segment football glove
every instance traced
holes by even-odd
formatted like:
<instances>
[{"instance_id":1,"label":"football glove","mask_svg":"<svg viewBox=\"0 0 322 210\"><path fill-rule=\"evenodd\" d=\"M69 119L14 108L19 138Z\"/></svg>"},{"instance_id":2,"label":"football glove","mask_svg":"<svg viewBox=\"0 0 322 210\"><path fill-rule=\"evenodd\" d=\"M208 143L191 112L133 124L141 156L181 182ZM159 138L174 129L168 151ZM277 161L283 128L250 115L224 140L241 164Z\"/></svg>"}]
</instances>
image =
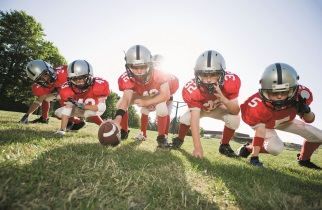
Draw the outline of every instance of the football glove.
<instances>
[{"instance_id":1,"label":"football glove","mask_svg":"<svg viewBox=\"0 0 322 210\"><path fill-rule=\"evenodd\" d=\"M78 102L74 99L70 97L67 99L78 108L80 109L84 109L85 107L85 103L80 103Z\"/></svg>"},{"instance_id":2,"label":"football glove","mask_svg":"<svg viewBox=\"0 0 322 210\"><path fill-rule=\"evenodd\" d=\"M307 114L311 112L311 110L309 106L309 105L306 104L306 100L308 99L302 97L301 95L298 95L298 113L302 115L305 114Z\"/></svg>"},{"instance_id":3,"label":"football glove","mask_svg":"<svg viewBox=\"0 0 322 210\"><path fill-rule=\"evenodd\" d=\"M21 124L28 124L29 123L28 118L29 118L29 114L25 114L21 119L19 122Z\"/></svg>"}]
</instances>

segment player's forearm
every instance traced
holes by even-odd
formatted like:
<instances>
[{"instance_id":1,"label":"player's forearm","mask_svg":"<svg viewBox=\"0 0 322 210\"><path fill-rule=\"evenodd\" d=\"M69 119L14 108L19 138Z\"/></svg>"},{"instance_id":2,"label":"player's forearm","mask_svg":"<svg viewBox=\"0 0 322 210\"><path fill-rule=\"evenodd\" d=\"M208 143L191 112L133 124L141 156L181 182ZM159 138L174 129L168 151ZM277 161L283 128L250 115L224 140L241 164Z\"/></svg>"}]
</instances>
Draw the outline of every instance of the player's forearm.
<instances>
[{"instance_id":1,"label":"player's forearm","mask_svg":"<svg viewBox=\"0 0 322 210\"><path fill-rule=\"evenodd\" d=\"M192 112L191 114L191 118L190 122L192 135L194 145L194 149L195 148L199 149L198 148L202 149L201 140L200 142L199 127L200 129L199 124L199 118L197 113Z\"/></svg>"},{"instance_id":2,"label":"player's forearm","mask_svg":"<svg viewBox=\"0 0 322 210\"><path fill-rule=\"evenodd\" d=\"M146 100L147 106L158 104L162 102L164 102L168 100L170 96L170 94L164 93L157 95L154 97L150 99Z\"/></svg>"},{"instance_id":3,"label":"player's forearm","mask_svg":"<svg viewBox=\"0 0 322 210\"><path fill-rule=\"evenodd\" d=\"M236 103L235 99L234 101L232 101L227 99L227 101L226 99L223 103L227 108L231 114L237 115L240 111L240 108L238 102Z\"/></svg>"}]
</instances>

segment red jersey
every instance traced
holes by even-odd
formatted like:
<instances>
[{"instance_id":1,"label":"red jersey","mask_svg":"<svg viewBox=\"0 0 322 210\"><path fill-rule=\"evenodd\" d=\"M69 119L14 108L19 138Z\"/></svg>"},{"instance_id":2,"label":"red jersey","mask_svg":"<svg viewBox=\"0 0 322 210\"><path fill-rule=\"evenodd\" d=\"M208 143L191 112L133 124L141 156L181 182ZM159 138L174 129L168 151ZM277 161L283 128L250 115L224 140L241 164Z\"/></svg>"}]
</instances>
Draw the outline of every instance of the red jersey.
<instances>
[{"instance_id":1,"label":"red jersey","mask_svg":"<svg viewBox=\"0 0 322 210\"><path fill-rule=\"evenodd\" d=\"M98 103L98 99L101 98L105 98L110 94L109 83L105 80L101 78L96 77L95 76L93 85L89 86L87 90L83 93L77 94L76 95L66 81L61 88L60 93L61 98L65 101L68 101L69 96L70 97L81 103L83 103L93 105L97 105Z\"/></svg>"},{"instance_id":2,"label":"red jersey","mask_svg":"<svg viewBox=\"0 0 322 210\"><path fill-rule=\"evenodd\" d=\"M203 87L197 88L197 85L194 78L185 85L182 91L182 96L184 100L187 104L189 108L199 108L207 112L214 110L214 109L222 103L217 102L217 98L215 95L209 94L206 91ZM241 84L240 78L235 74L226 71L225 76L225 80L223 85L221 88L221 90L223 94L227 99L231 100L237 98L239 94L239 91Z\"/></svg>"},{"instance_id":3,"label":"red jersey","mask_svg":"<svg viewBox=\"0 0 322 210\"><path fill-rule=\"evenodd\" d=\"M135 78L129 78L127 73L126 72L121 75L118 80L119 89L120 91L129 90L129 89L134 91L138 94L144 96L152 96L158 94L160 90L160 86L170 80L170 76L163 72L158 70L153 70L150 80L146 83L142 84L138 82L135 81Z\"/></svg>"},{"instance_id":4,"label":"red jersey","mask_svg":"<svg viewBox=\"0 0 322 210\"><path fill-rule=\"evenodd\" d=\"M260 124L264 124L266 128L272 129L282 124L292 121L296 117L298 110L295 105L285 110L275 111L265 106L265 105L261 98L258 92L247 99L241 106L241 115L244 122L252 127ZM305 97L307 99L306 102L309 106L313 100L313 96L310 90L303 86L299 86L298 93Z\"/></svg>"},{"instance_id":5,"label":"red jersey","mask_svg":"<svg viewBox=\"0 0 322 210\"><path fill-rule=\"evenodd\" d=\"M179 81L177 77L171 74L170 78L171 76L171 78L169 82L170 94L171 95L176 94L174 93L178 90L179 86Z\"/></svg>"},{"instance_id":6,"label":"red jersey","mask_svg":"<svg viewBox=\"0 0 322 210\"><path fill-rule=\"evenodd\" d=\"M57 75L57 78L55 82L52 86L53 87L47 88L43 87L38 84L34 83L32 86L32 90L34 95L37 96L41 96L49 94L53 92L59 91L61 86L67 81L68 73L67 75L67 70L68 66L64 65L58 67L57 68L56 66L55 71Z\"/></svg>"}]
</instances>

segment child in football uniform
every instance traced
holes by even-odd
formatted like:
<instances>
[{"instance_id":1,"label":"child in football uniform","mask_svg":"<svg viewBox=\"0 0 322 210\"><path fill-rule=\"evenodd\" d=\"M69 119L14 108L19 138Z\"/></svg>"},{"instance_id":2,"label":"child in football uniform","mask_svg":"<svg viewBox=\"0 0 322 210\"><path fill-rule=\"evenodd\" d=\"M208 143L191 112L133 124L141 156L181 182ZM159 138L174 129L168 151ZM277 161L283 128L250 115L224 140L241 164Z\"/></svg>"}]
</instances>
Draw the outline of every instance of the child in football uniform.
<instances>
[{"instance_id":1,"label":"child in football uniform","mask_svg":"<svg viewBox=\"0 0 322 210\"><path fill-rule=\"evenodd\" d=\"M315 114L311 110L309 106L313 100L313 96L311 92L307 87L298 84L299 77L295 69L289 65L284 63L274 63L265 68L262 74L260 81L261 87L258 92L247 99L241 106L242 120L254 129L255 133L253 140L252 145L244 145L238 149L238 155L245 158L251 155L250 164L258 166L264 165L259 159L259 153L268 153L276 156L283 151L284 145L282 141L278 136L275 130L279 130L299 135L305 138L302 148L301 154L298 155L298 161L299 165L310 168L322 170L321 168L310 161L310 158L313 153L322 143L322 131L308 124L313 122L315 118ZM301 120L295 119L296 115L300 116Z\"/></svg>"},{"instance_id":2,"label":"child in football uniform","mask_svg":"<svg viewBox=\"0 0 322 210\"><path fill-rule=\"evenodd\" d=\"M170 97L170 90L168 82L169 80L169 75L161 71L154 70L152 62L152 56L149 50L145 47L141 45L134 45L128 49L125 56L126 64L125 63L126 72L120 76L118 82L120 91L123 91L123 95L117 104L117 110L115 118L112 122L116 124L121 131L121 138L125 140L128 136L128 107L134 104L140 107L155 107L158 125L158 134L157 139L158 147L164 148L168 146L165 136L168 111L166 102Z\"/></svg>"},{"instance_id":3,"label":"child in football uniform","mask_svg":"<svg viewBox=\"0 0 322 210\"><path fill-rule=\"evenodd\" d=\"M103 121L100 116L103 114L106 109L105 101L110 93L109 84L106 80L98 77L94 77L93 73L93 69L91 65L85 60L76 60L68 65L67 74L68 72L68 78L67 82L62 85L60 92L61 98L65 101L65 106L58 109L55 112L56 117L61 120L61 129L54 134L64 135L65 134L69 118L74 117L84 117L88 121L90 121L98 125L100 125ZM73 125L74 130L78 130L86 126L86 122L81 119Z\"/></svg>"},{"instance_id":4,"label":"child in football uniform","mask_svg":"<svg viewBox=\"0 0 322 210\"><path fill-rule=\"evenodd\" d=\"M29 115L31 114L41 106L42 108L42 115L37 119L30 122L33 123L43 123L48 124L49 120L49 115L48 117L50 106L50 101L57 99L62 106L64 105L62 100L60 99L59 92L61 85L67 81L67 66L64 65L56 67L55 69L48 63L42 60L33 60L27 64L26 68L26 72L29 78L34 82L32 85L32 91L34 96L37 96L37 100L34 101L25 115L21 119L18 123L25 124L29 124Z\"/></svg>"},{"instance_id":5,"label":"child in football uniform","mask_svg":"<svg viewBox=\"0 0 322 210\"><path fill-rule=\"evenodd\" d=\"M203 52L198 58L194 70L195 78L186 83L182 91L182 97L187 104L189 109L180 119L180 121L178 137L173 138L172 148L180 148L184 141L184 139L191 125L191 129L194 146L193 156L199 158L203 158L203 151L200 139L199 130L200 128L199 123L201 118L208 117L223 121L225 124L222 135L221 143L219 149L220 153L229 157L238 157L234 152L230 146L229 143L236 130L239 126L240 121L239 112L240 110L237 97L238 97L241 84L239 77L235 74L225 71L226 66L223 56L219 53L212 50Z\"/></svg>"},{"instance_id":6,"label":"child in football uniform","mask_svg":"<svg viewBox=\"0 0 322 210\"><path fill-rule=\"evenodd\" d=\"M166 103L168 110L167 121L165 135L167 142L168 140L168 135L170 124L170 117L173 107L173 96L178 89L179 87L179 81L177 77L171 74L170 77L169 83L170 93L170 97L167 101ZM155 111L155 106L151 105L153 106L147 107L142 107L140 111L141 113L141 132L136 136L132 138L139 141L145 141L147 137L147 130L149 119L149 113ZM152 56L152 60L154 69L156 70L163 71L164 69L164 60L165 60L163 56L159 54Z\"/></svg>"}]
</instances>

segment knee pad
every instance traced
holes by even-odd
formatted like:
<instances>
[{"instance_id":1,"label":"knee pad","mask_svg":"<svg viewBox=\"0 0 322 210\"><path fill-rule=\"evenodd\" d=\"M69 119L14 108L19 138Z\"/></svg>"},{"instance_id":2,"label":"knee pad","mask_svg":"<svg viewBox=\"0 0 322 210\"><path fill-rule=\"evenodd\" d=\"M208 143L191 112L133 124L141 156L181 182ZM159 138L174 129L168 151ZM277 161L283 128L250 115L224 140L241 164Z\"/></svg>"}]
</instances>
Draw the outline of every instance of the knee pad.
<instances>
[{"instance_id":1,"label":"knee pad","mask_svg":"<svg viewBox=\"0 0 322 210\"><path fill-rule=\"evenodd\" d=\"M140 113L145 115L149 115L149 113L150 113L146 107L142 107L140 110Z\"/></svg>"},{"instance_id":2,"label":"knee pad","mask_svg":"<svg viewBox=\"0 0 322 210\"><path fill-rule=\"evenodd\" d=\"M264 147L269 154L276 156L280 154L283 150L284 148L284 144L281 139L276 136L269 138L264 140Z\"/></svg>"},{"instance_id":3,"label":"knee pad","mask_svg":"<svg viewBox=\"0 0 322 210\"><path fill-rule=\"evenodd\" d=\"M84 113L84 117L86 118L98 115L100 113L95 111L89 110L85 110Z\"/></svg>"},{"instance_id":4,"label":"knee pad","mask_svg":"<svg viewBox=\"0 0 322 210\"><path fill-rule=\"evenodd\" d=\"M240 123L240 116L238 115L234 115L228 114L223 117L224 118L225 126L233 130L235 130L239 127Z\"/></svg>"},{"instance_id":5,"label":"knee pad","mask_svg":"<svg viewBox=\"0 0 322 210\"><path fill-rule=\"evenodd\" d=\"M156 105L156 115L160 117L164 117L168 115L168 109L166 103L167 102L163 102Z\"/></svg>"},{"instance_id":6,"label":"knee pad","mask_svg":"<svg viewBox=\"0 0 322 210\"><path fill-rule=\"evenodd\" d=\"M56 110L55 111L54 115L59 118L61 118L63 109L65 108L63 107L61 107Z\"/></svg>"},{"instance_id":7,"label":"knee pad","mask_svg":"<svg viewBox=\"0 0 322 210\"><path fill-rule=\"evenodd\" d=\"M187 125L190 125L191 116L191 112L189 111L185 112L180 118L180 123Z\"/></svg>"}]
</instances>

